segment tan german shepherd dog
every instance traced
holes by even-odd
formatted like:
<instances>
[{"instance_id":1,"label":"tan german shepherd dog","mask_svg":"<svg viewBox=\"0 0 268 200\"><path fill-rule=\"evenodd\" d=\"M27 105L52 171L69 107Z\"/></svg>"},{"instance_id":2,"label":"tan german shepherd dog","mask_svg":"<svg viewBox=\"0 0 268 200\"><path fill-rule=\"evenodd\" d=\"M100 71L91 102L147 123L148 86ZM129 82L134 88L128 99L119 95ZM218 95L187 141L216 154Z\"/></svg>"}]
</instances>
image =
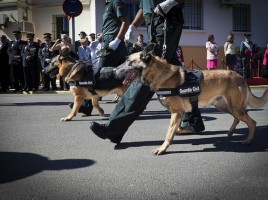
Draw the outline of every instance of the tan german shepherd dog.
<instances>
[{"instance_id":1,"label":"tan german shepherd dog","mask_svg":"<svg viewBox=\"0 0 268 200\"><path fill-rule=\"evenodd\" d=\"M253 95L243 77L234 71L228 70L203 70L204 79L201 82L201 92L198 97L199 101L199 106L206 107L214 105L217 109L230 114L234 117L233 123L228 133L229 137L233 134L238 123L242 121L246 123L249 129L248 136L243 142L245 144L250 144L253 140L256 123L247 113L246 108L248 105L252 108L258 108L265 105L268 99L268 89L266 89L262 97L257 97ZM152 90L156 91L161 88L176 88L184 83L185 79L185 71L182 67L169 64L162 58L153 55L154 44L147 46L143 52L130 55L127 62L134 68L142 70L141 79L143 82L149 84ZM168 107L171 113L171 119L164 143L160 147L153 151L154 154L159 155L165 153L167 149L172 142L173 138L177 131L184 133L184 132L180 127L182 116L184 112L190 112L192 109L189 98L182 98L178 96L171 96L164 99L165 103Z\"/></svg>"},{"instance_id":2,"label":"tan german shepherd dog","mask_svg":"<svg viewBox=\"0 0 268 200\"><path fill-rule=\"evenodd\" d=\"M72 109L70 113L65 117L61 118L61 121L70 121L74 117L75 117L79 109L82 104L84 99L91 99L93 107L97 110L100 116L104 116L104 110L100 106L98 101L100 96L101 97L105 96L109 94L117 94L118 96L122 96L126 90L128 86L127 84L122 84L127 75L132 69L131 67L123 65L116 68L111 67L103 68L100 73L100 75L96 81L96 85L93 87L94 91L89 91L86 87L78 86L80 85L74 86L70 86L70 91L74 97L74 104ZM66 82L73 81L80 81L85 72L82 70L86 68L85 63L77 62L69 56L64 56L60 55L53 58L49 67L45 72L53 76L58 73L63 77Z\"/></svg>"}]
</instances>

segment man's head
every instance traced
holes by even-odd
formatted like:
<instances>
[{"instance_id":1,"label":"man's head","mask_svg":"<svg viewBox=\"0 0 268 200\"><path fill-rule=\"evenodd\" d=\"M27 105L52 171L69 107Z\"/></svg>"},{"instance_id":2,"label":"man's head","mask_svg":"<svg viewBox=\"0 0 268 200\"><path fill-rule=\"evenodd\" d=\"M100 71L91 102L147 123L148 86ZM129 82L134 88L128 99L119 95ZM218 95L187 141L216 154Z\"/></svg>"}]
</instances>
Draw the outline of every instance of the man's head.
<instances>
[{"instance_id":1,"label":"man's head","mask_svg":"<svg viewBox=\"0 0 268 200\"><path fill-rule=\"evenodd\" d=\"M26 35L27 39L27 41L32 43L34 40L34 38L35 34L33 33L27 33L27 37Z\"/></svg>"},{"instance_id":2,"label":"man's head","mask_svg":"<svg viewBox=\"0 0 268 200\"><path fill-rule=\"evenodd\" d=\"M251 34L244 34L245 39L248 41L252 40L251 39Z\"/></svg>"},{"instance_id":3,"label":"man's head","mask_svg":"<svg viewBox=\"0 0 268 200\"><path fill-rule=\"evenodd\" d=\"M16 30L12 32L14 33L13 34L16 40L21 39L21 31Z\"/></svg>"},{"instance_id":4,"label":"man's head","mask_svg":"<svg viewBox=\"0 0 268 200\"><path fill-rule=\"evenodd\" d=\"M95 33L90 33L92 34L89 34L90 41L95 41Z\"/></svg>"},{"instance_id":5,"label":"man's head","mask_svg":"<svg viewBox=\"0 0 268 200\"><path fill-rule=\"evenodd\" d=\"M143 34L138 34L137 38L139 42L143 42Z\"/></svg>"},{"instance_id":6,"label":"man's head","mask_svg":"<svg viewBox=\"0 0 268 200\"><path fill-rule=\"evenodd\" d=\"M45 42L50 42L52 37L51 34L52 33L44 33L44 38Z\"/></svg>"},{"instance_id":7,"label":"man's head","mask_svg":"<svg viewBox=\"0 0 268 200\"><path fill-rule=\"evenodd\" d=\"M83 31L82 31L78 34L80 37L80 39L82 39L86 38L87 34Z\"/></svg>"}]
</instances>

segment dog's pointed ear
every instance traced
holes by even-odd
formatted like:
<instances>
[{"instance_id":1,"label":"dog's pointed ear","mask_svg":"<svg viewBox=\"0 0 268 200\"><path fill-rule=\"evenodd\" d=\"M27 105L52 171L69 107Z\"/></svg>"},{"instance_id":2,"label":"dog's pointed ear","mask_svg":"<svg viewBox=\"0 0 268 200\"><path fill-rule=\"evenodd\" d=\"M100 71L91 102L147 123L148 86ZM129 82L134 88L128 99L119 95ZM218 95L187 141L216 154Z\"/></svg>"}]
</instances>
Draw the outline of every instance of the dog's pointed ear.
<instances>
[{"instance_id":1,"label":"dog's pointed ear","mask_svg":"<svg viewBox=\"0 0 268 200\"><path fill-rule=\"evenodd\" d=\"M156 44L152 43L147 46L145 48L141 53L140 55L140 59L145 63L148 63L150 60L152 55L153 55L155 45Z\"/></svg>"}]
</instances>

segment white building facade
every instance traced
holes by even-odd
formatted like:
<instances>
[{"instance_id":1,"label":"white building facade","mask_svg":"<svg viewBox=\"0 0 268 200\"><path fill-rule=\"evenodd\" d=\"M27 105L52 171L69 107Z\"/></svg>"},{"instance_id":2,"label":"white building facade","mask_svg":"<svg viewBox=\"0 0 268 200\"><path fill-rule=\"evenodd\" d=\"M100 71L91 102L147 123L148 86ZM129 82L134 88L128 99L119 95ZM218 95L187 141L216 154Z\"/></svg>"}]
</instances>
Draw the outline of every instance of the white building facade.
<instances>
[{"instance_id":1,"label":"white building facade","mask_svg":"<svg viewBox=\"0 0 268 200\"><path fill-rule=\"evenodd\" d=\"M268 0L186 0L184 12L185 22L185 26L182 33L180 44L183 48L186 64L192 59L202 68L204 68L206 56L205 43L207 41L208 35L213 34L217 43L221 46L220 58L224 58L222 48L226 40L227 35L232 32L235 36L235 44L239 47L245 33L252 33L252 41L264 49L268 42L268 18L264 16L268 10ZM43 39L43 33L52 33L53 39L57 39L61 30L68 31L72 38L72 19L69 20L65 14L62 7L64 0L0 0L0 35L5 34L11 41L13 37L12 31L21 29L25 37L27 32L35 32L35 38ZM105 0L80 0L83 6L83 10L81 14L74 19L75 27L75 40L79 39L78 33L83 30L88 34L101 32L102 24L102 17L105 5ZM128 12L130 15L131 20L138 8L138 0L124 0L128 5ZM136 31L144 34L146 41L146 27L141 27Z\"/></svg>"}]
</instances>

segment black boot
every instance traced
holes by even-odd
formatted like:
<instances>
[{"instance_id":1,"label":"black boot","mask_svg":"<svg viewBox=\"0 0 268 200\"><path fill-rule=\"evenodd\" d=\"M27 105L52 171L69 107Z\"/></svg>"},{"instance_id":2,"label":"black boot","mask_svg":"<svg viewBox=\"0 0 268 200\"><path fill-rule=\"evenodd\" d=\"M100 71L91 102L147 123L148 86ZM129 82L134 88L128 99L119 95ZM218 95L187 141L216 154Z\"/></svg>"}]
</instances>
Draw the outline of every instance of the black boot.
<instances>
[{"instance_id":1,"label":"black boot","mask_svg":"<svg viewBox=\"0 0 268 200\"><path fill-rule=\"evenodd\" d=\"M92 112L93 108L92 103L91 105L91 101L87 100L84 100L78 111L80 113L82 113L86 115L86 116L90 116ZM74 103L70 103L69 106L72 110Z\"/></svg>"},{"instance_id":2,"label":"black boot","mask_svg":"<svg viewBox=\"0 0 268 200\"><path fill-rule=\"evenodd\" d=\"M117 144L121 142L122 138L121 136L117 136L122 134L118 133L117 133L111 130L110 129L109 127L104 124L100 124L95 122L90 122L90 128L93 132L94 134L103 139L108 139L112 142Z\"/></svg>"}]
</instances>

